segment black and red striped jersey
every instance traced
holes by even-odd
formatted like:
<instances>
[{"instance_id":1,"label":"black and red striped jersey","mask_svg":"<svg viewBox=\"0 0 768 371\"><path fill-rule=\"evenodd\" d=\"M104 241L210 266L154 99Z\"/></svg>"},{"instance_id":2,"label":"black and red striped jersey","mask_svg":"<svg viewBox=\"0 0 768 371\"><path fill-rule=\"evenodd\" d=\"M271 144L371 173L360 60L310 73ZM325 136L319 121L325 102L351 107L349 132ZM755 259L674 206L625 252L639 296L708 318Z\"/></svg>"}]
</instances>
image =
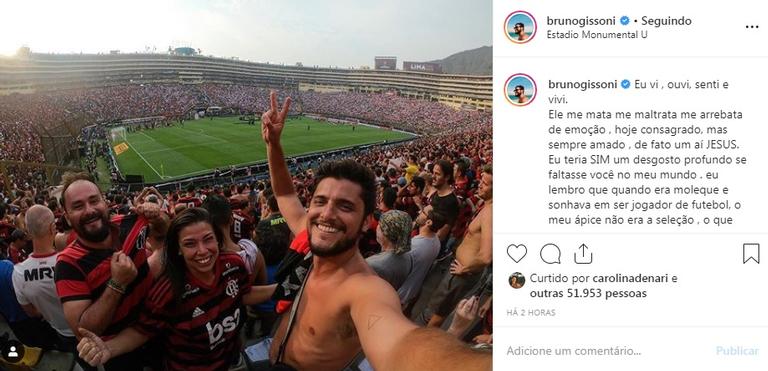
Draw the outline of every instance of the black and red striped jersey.
<instances>
[{"instance_id":1,"label":"black and red striped jersey","mask_svg":"<svg viewBox=\"0 0 768 371\"><path fill-rule=\"evenodd\" d=\"M248 293L251 289L249 276L242 259L235 253L220 253L215 268L216 275L213 284L206 285L187 272L184 290L179 304L174 300L171 282L166 278L159 279L152 287L139 320L133 327L138 331L149 337L156 337L163 343L165 351L165 368L169 370L180 370L191 371L202 370L226 370L230 367L232 359L238 356L240 349L239 331L245 321L245 313L242 304L242 296Z\"/></svg>"},{"instance_id":2,"label":"black and red striped jersey","mask_svg":"<svg viewBox=\"0 0 768 371\"><path fill-rule=\"evenodd\" d=\"M180 204L184 204L189 208L195 207L199 207L202 205L202 201L200 198L196 197L191 197L187 196L185 197L179 198L177 202L176 201L176 205Z\"/></svg>"},{"instance_id":3,"label":"black and red striped jersey","mask_svg":"<svg viewBox=\"0 0 768 371\"><path fill-rule=\"evenodd\" d=\"M230 231L232 237L234 241L238 241L241 239L252 239L252 236L255 225L253 218L245 212L241 210L233 210L233 222L231 226Z\"/></svg>"},{"instance_id":4,"label":"black and red striped jersey","mask_svg":"<svg viewBox=\"0 0 768 371\"><path fill-rule=\"evenodd\" d=\"M83 245L79 238L69 245L59 254L55 269L55 279L57 292L62 302L81 300L87 300L96 301L107 288L107 282L111 277L110 261L115 250L107 249L91 249ZM150 273L144 248L148 232L148 221L144 217L134 214L129 215L119 215L112 218L112 233L118 233L118 237L121 242L121 249L135 264L138 274L132 283L128 285L120 303L114 313L111 323L101 335L107 337L115 335L138 319L140 309L152 283L152 277Z\"/></svg>"}]
</instances>

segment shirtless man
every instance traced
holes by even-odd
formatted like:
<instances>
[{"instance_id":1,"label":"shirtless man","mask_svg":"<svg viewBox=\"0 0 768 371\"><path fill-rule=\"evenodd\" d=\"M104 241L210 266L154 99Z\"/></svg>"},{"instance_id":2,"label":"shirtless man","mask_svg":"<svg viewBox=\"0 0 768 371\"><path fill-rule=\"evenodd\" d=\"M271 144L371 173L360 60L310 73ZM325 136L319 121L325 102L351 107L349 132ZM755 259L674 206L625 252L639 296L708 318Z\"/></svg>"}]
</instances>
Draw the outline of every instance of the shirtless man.
<instances>
[{"instance_id":1,"label":"shirtless man","mask_svg":"<svg viewBox=\"0 0 768 371\"><path fill-rule=\"evenodd\" d=\"M372 172L354 161L325 162L316 173L316 188L306 211L297 196L284 158L280 137L290 105L290 97L285 100L282 110L278 110L275 92L271 96L271 109L262 116L262 133L267 149L271 180L279 208L291 230L298 236L305 234L309 240L312 254L312 266L305 279L304 288L294 300L298 304L293 323L289 328L290 314L282 317L269 354L271 362L302 370L340 370L362 349L373 366L378 371L440 369L491 370L491 355L473 352L443 332L433 329L419 328L402 315L398 296L391 286L375 274L360 254L357 244L367 224L365 219L374 211L376 190Z\"/></svg>"},{"instance_id":2,"label":"shirtless man","mask_svg":"<svg viewBox=\"0 0 768 371\"><path fill-rule=\"evenodd\" d=\"M433 314L427 326L440 327L447 316L456 306L459 302L478 281L483 271L492 261L492 169L491 165L486 165L482 170L477 194L485 202L471 222L463 239L456 251L456 258L430 300L428 307Z\"/></svg>"},{"instance_id":3,"label":"shirtless man","mask_svg":"<svg viewBox=\"0 0 768 371\"><path fill-rule=\"evenodd\" d=\"M529 36L525 32L525 27L523 23L517 22L513 27L514 32L517 36L517 41L523 41L528 40Z\"/></svg>"},{"instance_id":4,"label":"shirtless man","mask_svg":"<svg viewBox=\"0 0 768 371\"><path fill-rule=\"evenodd\" d=\"M529 99L525 94L525 88L521 85L517 85L514 89L514 96L518 99L517 103L522 104L527 103Z\"/></svg>"}]
</instances>

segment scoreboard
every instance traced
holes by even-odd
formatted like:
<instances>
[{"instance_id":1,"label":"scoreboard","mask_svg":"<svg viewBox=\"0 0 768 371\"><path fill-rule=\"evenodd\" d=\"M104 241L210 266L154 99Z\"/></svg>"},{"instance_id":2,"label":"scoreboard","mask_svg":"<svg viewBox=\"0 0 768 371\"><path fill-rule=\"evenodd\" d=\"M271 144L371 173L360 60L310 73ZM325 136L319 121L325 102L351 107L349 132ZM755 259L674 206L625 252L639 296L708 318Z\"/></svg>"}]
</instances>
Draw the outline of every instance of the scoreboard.
<instances>
[{"instance_id":1,"label":"scoreboard","mask_svg":"<svg viewBox=\"0 0 768 371\"><path fill-rule=\"evenodd\" d=\"M392 57L379 56L375 58L375 70L396 70L397 62L397 57Z\"/></svg>"}]
</instances>

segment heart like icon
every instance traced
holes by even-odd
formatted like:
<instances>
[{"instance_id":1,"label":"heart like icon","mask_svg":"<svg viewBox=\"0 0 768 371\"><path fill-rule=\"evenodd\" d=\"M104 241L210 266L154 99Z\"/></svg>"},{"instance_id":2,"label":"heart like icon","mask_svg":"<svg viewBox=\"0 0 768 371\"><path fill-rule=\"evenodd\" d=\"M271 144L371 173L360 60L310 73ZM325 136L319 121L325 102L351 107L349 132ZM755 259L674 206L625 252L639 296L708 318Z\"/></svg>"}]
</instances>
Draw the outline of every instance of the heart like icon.
<instances>
[{"instance_id":1,"label":"heart like icon","mask_svg":"<svg viewBox=\"0 0 768 371\"><path fill-rule=\"evenodd\" d=\"M507 247L507 253L510 258L517 263L518 263L526 256L527 252L527 247L522 244L518 245L512 244Z\"/></svg>"}]
</instances>

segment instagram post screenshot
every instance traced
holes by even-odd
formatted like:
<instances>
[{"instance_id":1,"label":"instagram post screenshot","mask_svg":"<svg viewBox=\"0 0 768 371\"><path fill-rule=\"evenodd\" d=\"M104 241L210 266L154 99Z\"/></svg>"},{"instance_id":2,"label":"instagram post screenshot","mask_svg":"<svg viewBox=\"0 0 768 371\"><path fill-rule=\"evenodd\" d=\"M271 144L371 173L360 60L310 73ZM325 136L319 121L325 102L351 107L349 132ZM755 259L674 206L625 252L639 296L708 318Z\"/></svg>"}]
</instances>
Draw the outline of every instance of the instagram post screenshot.
<instances>
[{"instance_id":1,"label":"instagram post screenshot","mask_svg":"<svg viewBox=\"0 0 768 371\"><path fill-rule=\"evenodd\" d=\"M517 167L509 153L494 149L494 111L500 104L508 120L512 103L497 96L495 59L494 3L490 1L352 1L170 0L104 1L7 0L0 5L0 225L0 370L203 371L315 370L504 370L516 361L509 357L494 362L494 330L515 324L506 309L533 309L534 303L519 302L502 286L504 301L494 303L493 257L504 259L502 275L508 275L507 257L494 254L494 239L533 246L534 238L510 238L511 228L494 237L493 230L514 220L502 214L503 224L495 224L493 202L494 165L503 178ZM723 130L712 145L732 146L733 164L713 171L721 181L697 181L697 189L719 188L717 195L696 200L728 207L706 210L716 232L751 226L748 211L760 206L747 192L760 186L760 158L748 152L758 144L759 132L738 129L756 116L747 98L733 99L759 79L710 73L730 90L709 90L718 96L710 108L741 111L739 118L712 123ZM631 274L680 276L662 285L614 288L585 282L575 288L614 291L654 290L649 298L681 295L677 289L691 279L681 271L659 266ZM550 126L586 126L588 106L553 106L563 117ZM714 264L707 268L713 283L706 290L724 289L736 279ZM627 79L666 83L667 75L625 70ZM610 258L596 238L586 242L600 264ZM575 102L582 97L560 88L550 94ZM562 272L541 267L537 274L587 275L587 271ZM552 186L595 187L600 184L559 181ZM614 139L628 142L651 140L637 133ZM615 124L629 131L641 124L619 119ZM562 172L576 171L575 166L538 165ZM608 301L608 305L635 305L624 297ZM582 156L581 151L557 151L552 156ZM613 203L610 185L598 198ZM725 260L725 251L711 252L706 258ZM685 214L700 220L690 200ZM584 120L572 122L570 111L583 112ZM601 214L592 213L584 223L588 229ZM743 177L751 188L738 187L733 177ZM645 198L626 206L649 208ZM743 324L749 322L752 308L743 308ZM533 267L519 269L530 283ZM541 297L537 309L556 306ZM554 218L577 218L559 209ZM536 133L528 133L532 152L536 146ZM536 106L547 99L530 97L531 108ZM707 175L695 165L683 168ZM705 259L687 250L688 259ZM576 141L563 135L556 142ZM577 202L591 202L586 193ZM656 217L654 209L641 216Z\"/></svg>"},{"instance_id":2,"label":"instagram post screenshot","mask_svg":"<svg viewBox=\"0 0 768 371\"><path fill-rule=\"evenodd\" d=\"M726 4L652 1L622 4L604 1L573 2L495 1L493 21L494 59L494 138L497 194L493 249L495 259L494 344L494 369L644 370L648 369L761 370L768 368L768 305L762 293L768 274L765 258L767 231L764 213L768 204L764 191L768 131L762 123L768 119L762 92L768 80L765 68L768 45L760 7L742 0Z\"/></svg>"}]
</instances>

